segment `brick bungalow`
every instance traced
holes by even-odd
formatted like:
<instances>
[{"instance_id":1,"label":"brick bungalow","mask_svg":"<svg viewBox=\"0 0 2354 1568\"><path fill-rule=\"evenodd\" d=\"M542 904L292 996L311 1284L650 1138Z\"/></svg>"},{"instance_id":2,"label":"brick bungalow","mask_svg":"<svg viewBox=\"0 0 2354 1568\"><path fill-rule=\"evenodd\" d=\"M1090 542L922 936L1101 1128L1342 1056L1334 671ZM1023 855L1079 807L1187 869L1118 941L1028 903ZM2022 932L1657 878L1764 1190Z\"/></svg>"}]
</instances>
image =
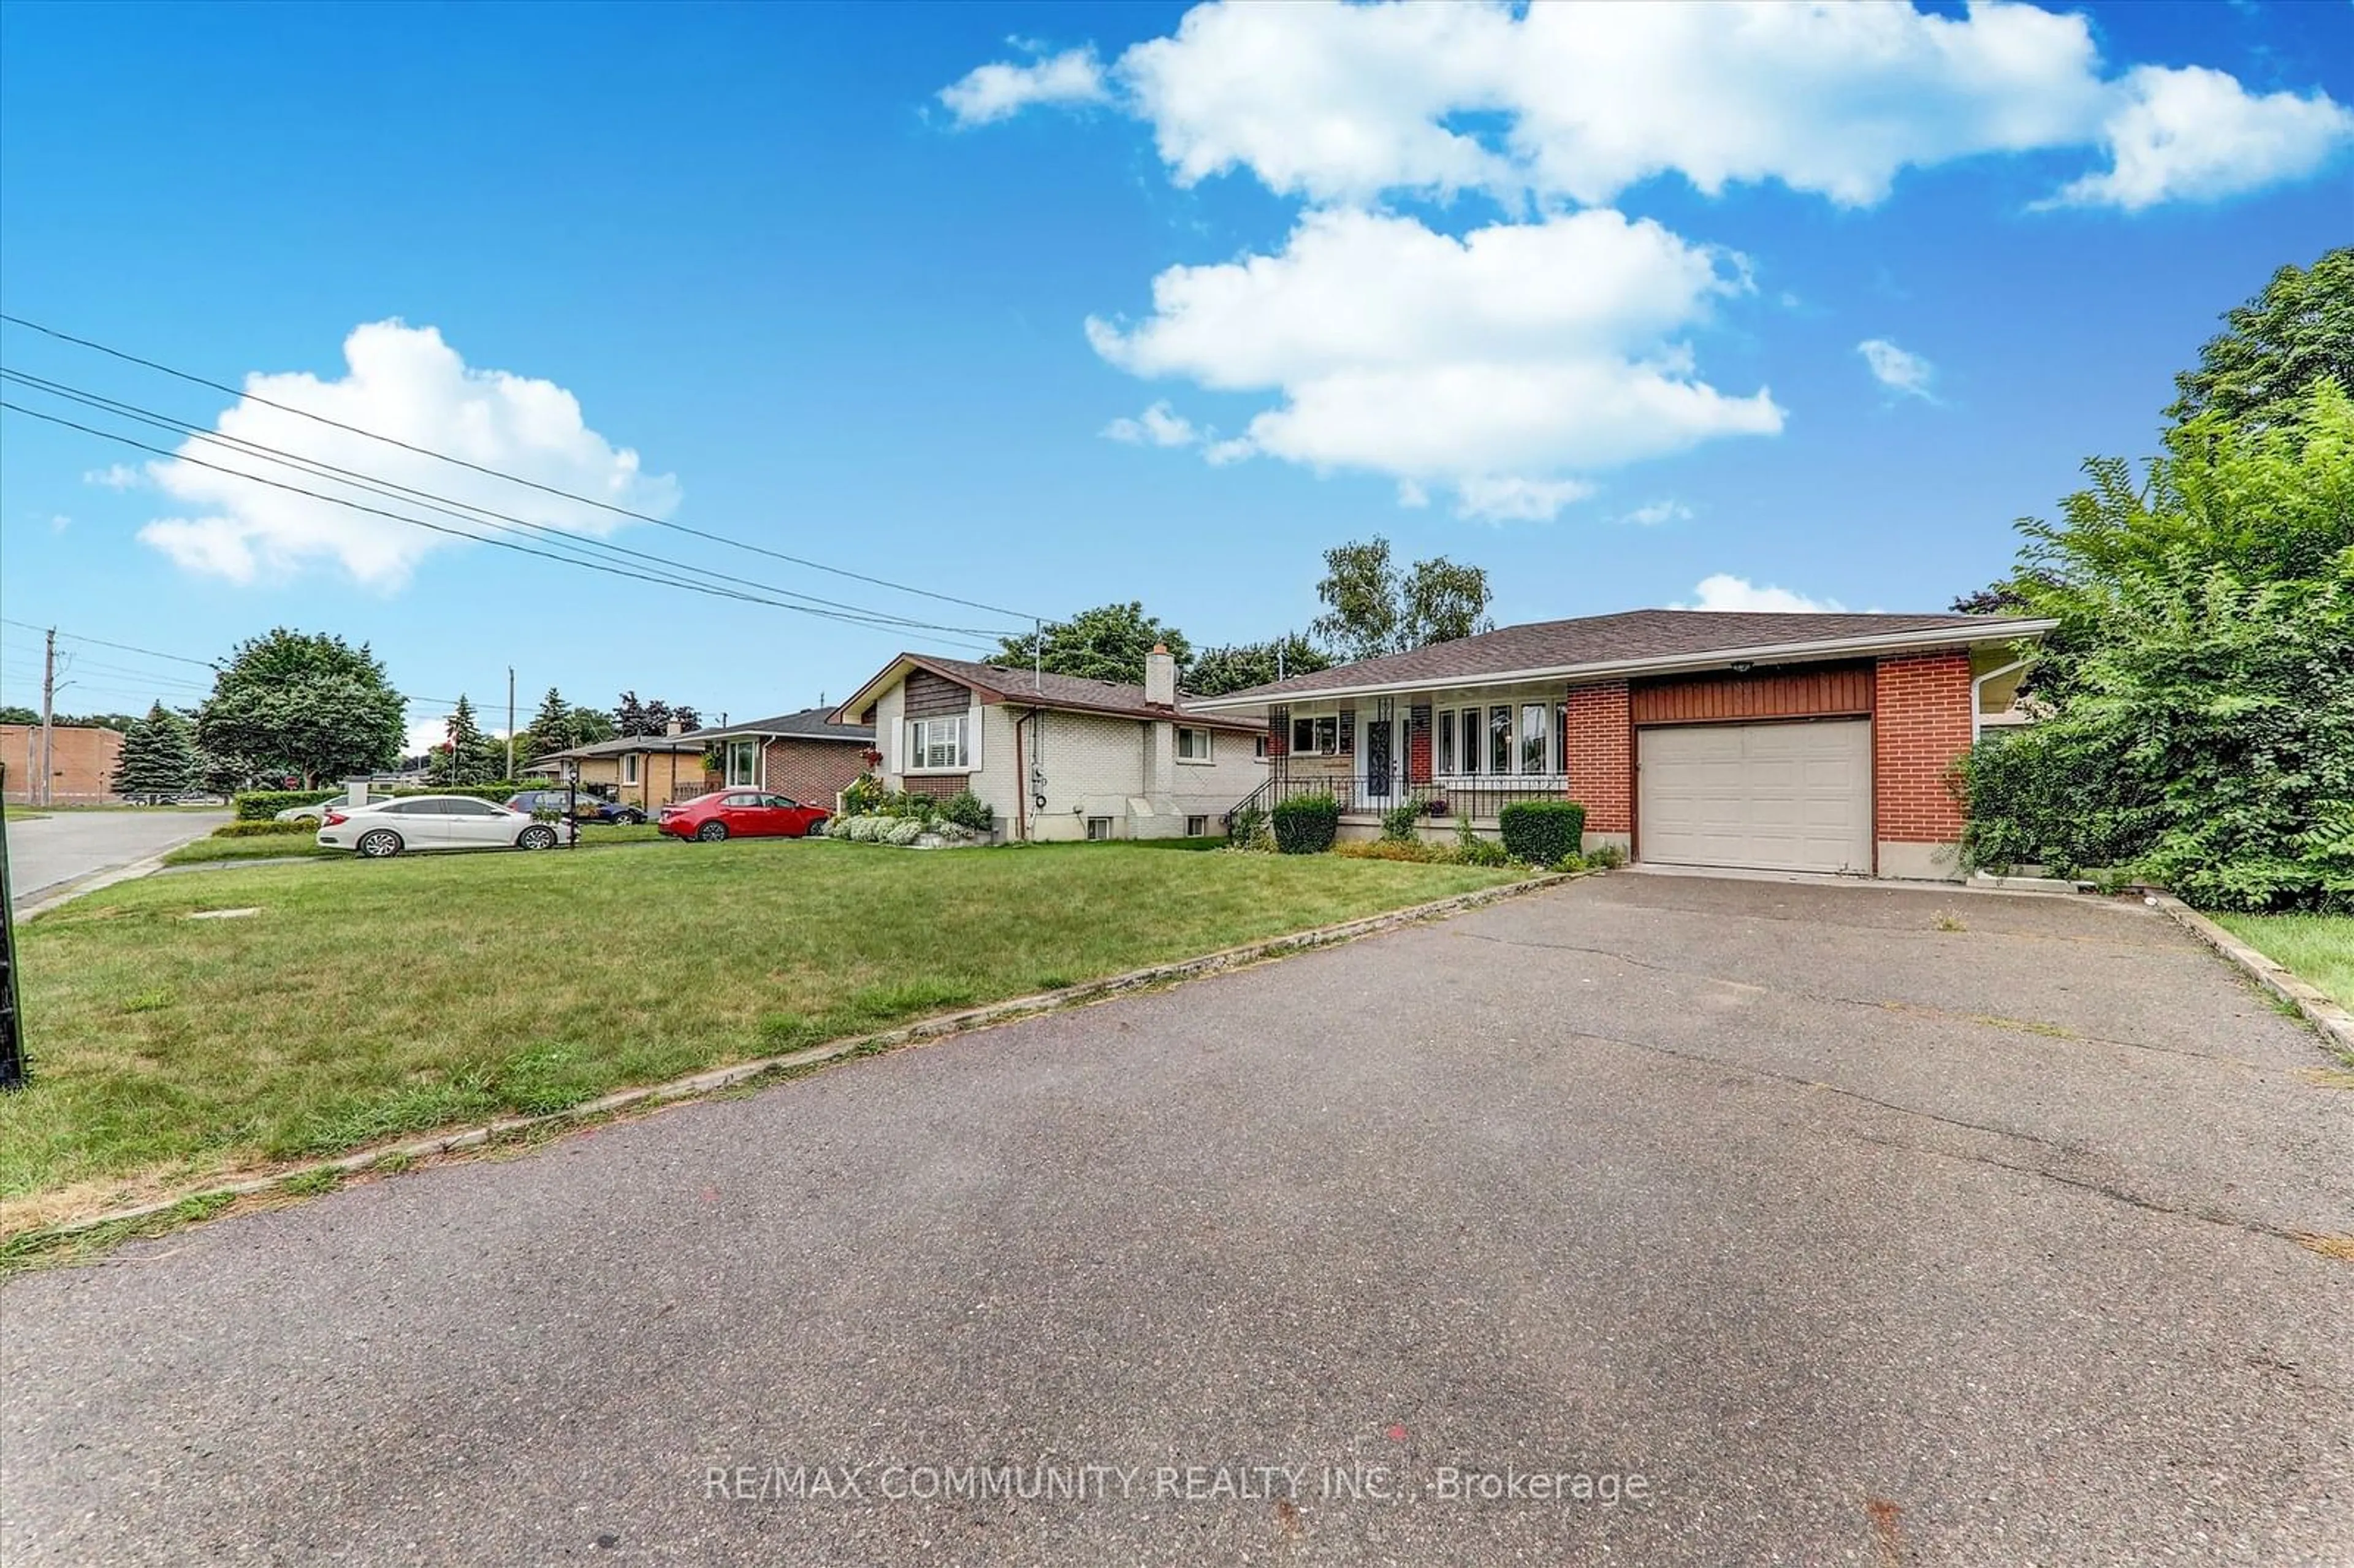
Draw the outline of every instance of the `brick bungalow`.
<instances>
[{"instance_id":1,"label":"brick bungalow","mask_svg":"<svg viewBox=\"0 0 2354 1568\"><path fill-rule=\"evenodd\" d=\"M563 762L577 763L580 787L650 814L668 801L694 797L704 790L703 745L674 732L664 735L623 737L542 755L529 763L528 772L557 778Z\"/></svg>"},{"instance_id":2,"label":"brick bungalow","mask_svg":"<svg viewBox=\"0 0 2354 1568\"><path fill-rule=\"evenodd\" d=\"M710 726L688 732L682 739L717 755L722 767L689 795L705 789L744 788L781 794L799 802L834 808L836 797L865 769L864 753L875 746L871 725L836 722L833 708L816 707L740 724Z\"/></svg>"},{"instance_id":3,"label":"brick bungalow","mask_svg":"<svg viewBox=\"0 0 2354 1568\"><path fill-rule=\"evenodd\" d=\"M1384 810L1411 798L1426 803L1426 834L1445 832L1458 812L1491 830L1500 807L1515 800L1569 797L1585 804L1587 847L1608 843L1651 863L1837 872L1903 878L1955 877L1961 816L1946 779L1988 717L2008 710L2019 683L2022 649L2054 622L1961 615L1704 612L1653 609L1521 625L1197 702L1207 712L1265 712L1271 773L1258 800L1330 789L1343 801L1345 836L1370 836Z\"/></svg>"}]
</instances>

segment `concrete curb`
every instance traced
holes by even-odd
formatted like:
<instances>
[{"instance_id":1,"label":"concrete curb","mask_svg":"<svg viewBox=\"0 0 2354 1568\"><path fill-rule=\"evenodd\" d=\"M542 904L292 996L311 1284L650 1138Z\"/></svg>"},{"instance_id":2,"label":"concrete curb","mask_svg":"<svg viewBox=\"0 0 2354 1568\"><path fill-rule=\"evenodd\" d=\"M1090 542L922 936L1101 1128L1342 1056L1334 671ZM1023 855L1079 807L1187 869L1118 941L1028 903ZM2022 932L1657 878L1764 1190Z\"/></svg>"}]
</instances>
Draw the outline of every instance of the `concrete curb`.
<instances>
[{"instance_id":1,"label":"concrete curb","mask_svg":"<svg viewBox=\"0 0 2354 1568\"><path fill-rule=\"evenodd\" d=\"M1581 872L1542 875L1322 927L1281 936L1195 958L1156 965L1057 990L995 1002L885 1031L716 1068L652 1086L620 1091L561 1111L498 1120L460 1131L196 1189L133 1207L28 1229L0 1239L17 1244L28 1237L65 1238L106 1227L164 1215L185 1204L260 1195L325 1176L346 1177L388 1163L399 1169L431 1157L477 1149L522 1136L629 1110L684 1103L768 1077L1087 1004L1120 994L1202 977L1458 913L1596 873Z\"/></svg>"},{"instance_id":2,"label":"concrete curb","mask_svg":"<svg viewBox=\"0 0 2354 1568\"><path fill-rule=\"evenodd\" d=\"M2354 1015L2291 971L2192 909L2170 894L2151 894L2150 900L2274 995L2290 1003L2338 1051L2354 1057Z\"/></svg>"}]
</instances>

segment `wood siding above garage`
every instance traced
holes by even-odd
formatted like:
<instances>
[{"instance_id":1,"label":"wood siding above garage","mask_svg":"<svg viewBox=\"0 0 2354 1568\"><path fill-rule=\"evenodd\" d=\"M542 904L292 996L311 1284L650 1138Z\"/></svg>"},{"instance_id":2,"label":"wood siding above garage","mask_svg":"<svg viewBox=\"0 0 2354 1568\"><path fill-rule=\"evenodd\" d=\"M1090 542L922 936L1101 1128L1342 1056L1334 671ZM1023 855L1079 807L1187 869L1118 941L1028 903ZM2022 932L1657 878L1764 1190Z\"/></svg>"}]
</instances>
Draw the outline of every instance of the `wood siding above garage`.
<instances>
[{"instance_id":1,"label":"wood siding above garage","mask_svg":"<svg viewBox=\"0 0 2354 1568\"><path fill-rule=\"evenodd\" d=\"M904 683L904 717L910 718L954 715L967 712L972 704L972 692L967 687L924 670L917 670L909 673Z\"/></svg>"},{"instance_id":2,"label":"wood siding above garage","mask_svg":"<svg viewBox=\"0 0 2354 1568\"><path fill-rule=\"evenodd\" d=\"M1637 726L1755 721L1765 719L1869 715L1872 712L1874 680L1871 662L1849 664L1793 666L1743 674L1727 673L1637 683L1630 692L1632 721Z\"/></svg>"}]
</instances>

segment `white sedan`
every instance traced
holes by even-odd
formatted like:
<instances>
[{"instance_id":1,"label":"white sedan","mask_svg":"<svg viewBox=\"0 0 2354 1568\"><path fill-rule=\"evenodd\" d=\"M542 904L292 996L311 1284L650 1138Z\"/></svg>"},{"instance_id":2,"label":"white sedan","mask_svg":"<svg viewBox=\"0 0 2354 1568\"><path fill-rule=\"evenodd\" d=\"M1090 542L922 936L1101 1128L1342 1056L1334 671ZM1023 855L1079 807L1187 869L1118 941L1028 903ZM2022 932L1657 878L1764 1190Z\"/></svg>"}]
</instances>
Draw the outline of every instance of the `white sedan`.
<instances>
[{"instance_id":1,"label":"white sedan","mask_svg":"<svg viewBox=\"0 0 2354 1568\"><path fill-rule=\"evenodd\" d=\"M488 800L459 795L425 795L397 798L363 806L332 805L315 839L322 847L354 850L364 858L386 858L409 852L513 847L532 850L550 849L559 842L558 827Z\"/></svg>"}]
</instances>

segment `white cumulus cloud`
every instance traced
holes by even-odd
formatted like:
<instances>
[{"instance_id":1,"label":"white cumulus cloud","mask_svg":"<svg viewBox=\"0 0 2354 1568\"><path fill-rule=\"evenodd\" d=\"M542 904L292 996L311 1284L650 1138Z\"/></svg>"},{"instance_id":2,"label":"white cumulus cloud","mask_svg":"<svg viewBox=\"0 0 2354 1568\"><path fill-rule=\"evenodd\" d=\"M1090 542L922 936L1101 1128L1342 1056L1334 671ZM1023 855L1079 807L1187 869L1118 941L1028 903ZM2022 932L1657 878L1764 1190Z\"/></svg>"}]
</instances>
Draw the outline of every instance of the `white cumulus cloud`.
<instances>
[{"instance_id":1,"label":"white cumulus cloud","mask_svg":"<svg viewBox=\"0 0 2354 1568\"><path fill-rule=\"evenodd\" d=\"M1088 338L1108 363L1143 377L1182 376L1212 389L1274 392L1280 399L1252 418L1246 435L1212 448L1210 456L1263 454L1320 468L1373 471L1416 484L1450 483L1467 514L1500 517L1546 517L1586 491L1577 473L1672 452L1718 436L1777 432L1784 416L1766 390L1730 397L1700 379L1681 331L1703 323L1716 302L1749 287L1739 259L1685 242L1658 225L1604 209L1479 229L1456 239L1407 217L1330 208L1306 214L1281 251L1214 265L1169 268L1153 281L1153 313L1131 325L1089 318Z\"/></svg>"},{"instance_id":2,"label":"white cumulus cloud","mask_svg":"<svg viewBox=\"0 0 2354 1568\"><path fill-rule=\"evenodd\" d=\"M1101 433L1109 439L1126 443L1167 448L1189 446L1201 440L1201 434L1190 421L1175 413L1168 401L1161 400L1147 408L1140 417L1113 419Z\"/></svg>"},{"instance_id":3,"label":"white cumulus cloud","mask_svg":"<svg viewBox=\"0 0 2354 1568\"><path fill-rule=\"evenodd\" d=\"M995 62L981 66L936 95L960 126L980 125L1001 120L1035 104L1074 105L1104 101L1109 96L1101 64L1092 47L1044 55L1025 64Z\"/></svg>"},{"instance_id":4,"label":"white cumulus cloud","mask_svg":"<svg viewBox=\"0 0 2354 1568\"><path fill-rule=\"evenodd\" d=\"M1714 611L1749 611L1799 612L1839 611L1845 608L1838 600L1818 599L1778 587L1755 584L1738 576L1720 572L1705 577L1694 587L1694 600L1670 608Z\"/></svg>"},{"instance_id":5,"label":"white cumulus cloud","mask_svg":"<svg viewBox=\"0 0 2354 1568\"><path fill-rule=\"evenodd\" d=\"M2115 168L2070 187L2069 199L2131 206L2234 192L2309 174L2349 135L2345 111L2321 92L2251 97L2223 72L2149 68L2109 75L2085 16L2002 0L1981 0L1956 16L1885 0L1804 5L1787 0L1651 0L1639 4L1247 4L1218 0L1188 10L1173 34L1133 46L1106 72L1083 50L1024 65L986 65L943 93L964 123L1003 117L1030 102L1118 99L1151 126L1160 153L1180 185L1245 168L1278 194L1364 205L1387 193L1484 191L1515 205L1532 198L1600 204L1649 177L1674 174L1712 196L1732 184L1773 181L1851 207L1882 200L1903 171L1980 155L2076 149L2108 151Z\"/></svg>"},{"instance_id":6,"label":"white cumulus cloud","mask_svg":"<svg viewBox=\"0 0 2354 1568\"><path fill-rule=\"evenodd\" d=\"M1935 368L1925 356L1903 349L1885 339L1872 338L1856 345L1876 382L1892 391L1927 399L1931 397L1930 385Z\"/></svg>"},{"instance_id":7,"label":"white cumulus cloud","mask_svg":"<svg viewBox=\"0 0 2354 1568\"><path fill-rule=\"evenodd\" d=\"M547 486L660 517L679 499L674 478L644 474L636 451L616 447L587 426L575 396L551 382L469 367L435 329L388 321L355 327L344 344L347 374L331 381L302 373L251 375L243 399L217 418L217 432L549 527L594 535L609 535L624 521L609 512L504 482L270 406L283 405ZM249 473L480 534L490 530L286 469L257 456L192 438L178 450L182 458L148 464L148 475L183 511L147 524L139 535L187 569L244 582L291 576L313 564L339 567L360 583L389 591L402 586L427 555L461 545L454 538L238 477Z\"/></svg>"},{"instance_id":8,"label":"white cumulus cloud","mask_svg":"<svg viewBox=\"0 0 2354 1568\"><path fill-rule=\"evenodd\" d=\"M2114 162L2109 171L2079 178L2060 192L2053 204L2115 207L2134 212L2167 201L2219 199L2313 175L2354 137L2354 113L2321 93L2252 95L2224 72L2200 68L2175 69L2143 67L2127 73L2118 103L2103 128Z\"/></svg>"},{"instance_id":9,"label":"white cumulus cloud","mask_svg":"<svg viewBox=\"0 0 2354 1568\"><path fill-rule=\"evenodd\" d=\"M140 469L122 463L113 463L103 469L85 471L82 476L83 482L99 487L119 491L130 490L145 482L145 476Z\"/></svg>"}]
</instances>

